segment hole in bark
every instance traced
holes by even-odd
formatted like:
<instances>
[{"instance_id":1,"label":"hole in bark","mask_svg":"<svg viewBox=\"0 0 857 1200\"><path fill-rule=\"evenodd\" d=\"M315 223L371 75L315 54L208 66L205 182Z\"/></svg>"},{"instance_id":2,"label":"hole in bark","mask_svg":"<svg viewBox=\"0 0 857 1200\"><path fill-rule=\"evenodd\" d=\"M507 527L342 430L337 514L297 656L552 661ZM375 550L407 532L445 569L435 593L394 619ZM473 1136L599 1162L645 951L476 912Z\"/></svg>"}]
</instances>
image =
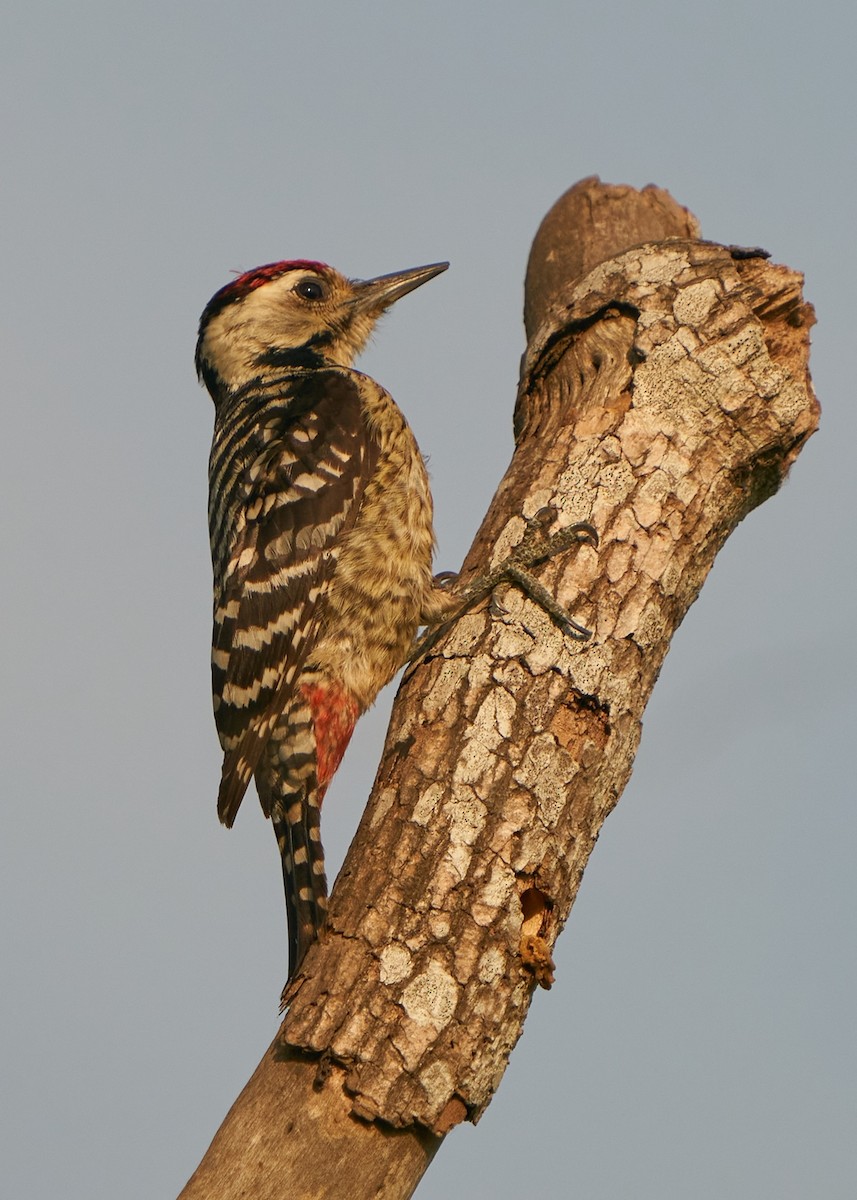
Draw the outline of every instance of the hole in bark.
<instances>
[{"instance_id":1,"label":"hole in bark","mask_svg":"<svg viewBox=\"0 0 857 1200\"><path fill-rule=\"evenodd\" d=\"M394 744L394 750L401 758L405 758L416 741L414 735L410 734Z\"/></svg>"},{"instance_id":2,"label":"hole in bark","mask_svg":"<svg viewBox=\"0 0 857 1200\"><path fill-rule=\"evenodd\" d=\"M542 988L549 989L553 984L555 967L547 937L550 929L553 904L549 897L537 887L529 886L520 895L523 919L521 931L520 954L522 965Z\"/></svg>"},{"instance_id":3,"label":"hole in bark","mask_svg":"<svg viewBox=\"0 0 857 1200\"><path fill-rule=\"evenodd\" d=\"M566 701L558 707L551 721L550 729L560 744L568 750L590 740L599 751L606 745L611 732L609 705L600 702L597 697L571 689Z\"/></svg>"},{"instance_id":4,"label":"hole in bark","mask_svg":"<svg viewBox=\"0 0 857 1200\"><path fill-rule=\"evenodd\" d=\"M523 917L522 933L539 935L546 932L550 913L552 905L547 896L537 887L528 887L521 895L521 902Z\"/></svg>"}]
</instances>

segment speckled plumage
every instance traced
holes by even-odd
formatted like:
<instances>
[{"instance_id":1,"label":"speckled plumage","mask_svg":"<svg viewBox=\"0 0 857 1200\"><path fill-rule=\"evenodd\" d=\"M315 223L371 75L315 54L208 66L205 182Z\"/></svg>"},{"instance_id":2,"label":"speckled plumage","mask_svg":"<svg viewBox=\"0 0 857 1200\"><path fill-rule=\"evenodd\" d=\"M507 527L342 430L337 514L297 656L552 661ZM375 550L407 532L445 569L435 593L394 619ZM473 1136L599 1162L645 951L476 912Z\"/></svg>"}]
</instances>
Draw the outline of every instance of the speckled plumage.
<instances>
[{"instance_id":1,"label":"speckled plumage","mask_svg":"<svg viewBox=\"0 0 857 1200\"><path fill-rule=\"evenodd\" d=\"M209 519L214 577L213 687L216 722L225 757L217 811L229 826L254 775L264 812L272 818L282 857L290 932L290 976L325 919L326 887L319 827L320 804L358 718L406 659L419 624L435 620L449 609L450 596L432 582L432 504L425 465L409 426L392 398L373 380L349 367L379 315L398 297L445 268L444 264L367 282L350 281L322 264L302 260L255 269L218 291L202 315L196 365L215 402L216 418L210 465Z\"/></svg>"}]
</instances>

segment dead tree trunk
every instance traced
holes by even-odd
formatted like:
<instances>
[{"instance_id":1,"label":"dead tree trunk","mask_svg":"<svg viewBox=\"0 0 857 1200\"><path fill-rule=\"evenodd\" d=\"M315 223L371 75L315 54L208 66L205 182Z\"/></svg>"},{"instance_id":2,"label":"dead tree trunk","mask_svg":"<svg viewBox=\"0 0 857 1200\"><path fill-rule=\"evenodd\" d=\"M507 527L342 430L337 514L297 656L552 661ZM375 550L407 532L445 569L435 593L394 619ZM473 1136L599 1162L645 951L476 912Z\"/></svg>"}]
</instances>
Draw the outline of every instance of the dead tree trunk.
<instances>
[{"instance_id":1,"label":"dead tree trunk","mask_svg":"<svg viewBox=\"0 0 857 1200\"><path fill-rule=\"evenodd\" d=\"M534 602L511 584L454 624L407 674L399 692L373 794L332 896L328 932L306 959L277 1038L224 1122L181 1198L410 1197L445 1133L460 1120L477 1120L498 1086L536 986L552 983L551 949L569 914L598 831L627 783L638 742L642 713L675 630L698 593L717 552L740 519L775 491L819 419L807 368L812 309L802 301L800 276L756 252L702 242L694 218L657 188L634 191L587 179L561 198L537 234L527 274L526 320L529 339L515 411L516 451L464 566L465 581L507 557L537 514L554 530L585 519L597 528L602 543L561 554L539 569L540 582L595 633L588 643L570 641Z\"/></svg>"}]
</instances>

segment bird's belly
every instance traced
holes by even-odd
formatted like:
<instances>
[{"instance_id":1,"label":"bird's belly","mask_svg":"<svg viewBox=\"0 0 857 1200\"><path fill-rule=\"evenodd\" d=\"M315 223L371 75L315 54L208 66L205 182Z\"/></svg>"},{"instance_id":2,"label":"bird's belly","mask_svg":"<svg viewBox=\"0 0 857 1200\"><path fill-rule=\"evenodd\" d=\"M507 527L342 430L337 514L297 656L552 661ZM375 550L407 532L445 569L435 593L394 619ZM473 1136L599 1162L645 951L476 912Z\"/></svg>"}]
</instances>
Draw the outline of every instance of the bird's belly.
<instances>
[{"instance_id":1,"label":"bird's belly","mask_svg":"<svg viewBox=\"0 0 857 1200\"><path fill-rule=\"evenodd\" d=\"M420 604L413 591L403 591L401 578L388 579L389 588L383 595L382 581L375 577L372 598L362 597L359 616L351 604L344 605L346 620L340 615L331 624L337 633L322 636L313 651L307 669L341 682L363 711L373 703L378 693L406 661L418 628Z\"/></svg>"},{"instance_id":2,"label":"bird's belly","mask_svg":"<svg viewBox=\"0 0 857 1200\"><path fill-rule=\"evenodd\" d=\"M327 595L320 639L311 656L310 668L322 670L329 678L339 679L355 697L362 710L370 706L379 692L406 661L418 629L426 594L431 588L431 532L423 545L414 546L407 538L395 545L379 547L369 555L346 546L338 562L336 572Z\"/></svg>"}]
</instances>

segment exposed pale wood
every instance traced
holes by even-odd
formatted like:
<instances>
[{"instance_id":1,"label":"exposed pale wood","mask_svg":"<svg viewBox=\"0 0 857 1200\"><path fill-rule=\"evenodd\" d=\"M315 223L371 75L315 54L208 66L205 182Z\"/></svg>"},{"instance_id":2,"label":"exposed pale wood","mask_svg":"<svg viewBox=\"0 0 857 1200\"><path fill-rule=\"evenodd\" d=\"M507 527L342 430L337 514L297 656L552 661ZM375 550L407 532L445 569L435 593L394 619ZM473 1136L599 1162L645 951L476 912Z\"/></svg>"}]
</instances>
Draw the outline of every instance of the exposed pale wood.
<instances>
[{"instance_id":1,"label":"exposed pale wood","mask_svg":"<svg viewBox=\"0 0 857 1200\"><path fill-rule=\"evenodd\" d=\"M183 1197L409 1197L444 1133L463 1118L477 1119L493 1095L523 1024L534 986L552 982L551 947L566 921L597 833L627 782L639 738L641 715L671 640L727 535L753 507L774 492L819 418L807 371L810 308L801 301L801 276L758 258L738 259L726 248L681 237L696 226L688 212L658 192L659 241L645 244L652 196L585 180L556 206L571 206L586 276L557 280L552 249L561 257L570 232L566 212L552 214L563 241L553 249L542 225L528 270L530 337L516 408L517 450L464 567L465 579L502 560L524 535L527 518L553 511L553 529L586 519L598 529L602 545L566 553L539 568L539 579L595 633L590 643L570 642L532 601L511 585L458 621L405 675L372 796L332 897L328 933L308 954L277 1041L234 1106ZM606 234L599 196L612 211Z\"/></svg>"},{"instance_id":2,"label":"exposed pale wood","mask_svg":"<svg viewBox=\"0 0 857 1200\"><path fill-rule=\"evenodd\" d=\"M634 245L645 242L657 242L672 238L700 238L699 225L695 217L666 191L653 185L637 190L625 185L603 184L596 175L574 184L548 212L537 231L529 258L526 277L524 315L526 336L530 340L545 320L553 298L563 291L569 281L580 278L595 266Z\"/></svg>"}]
</instances>

